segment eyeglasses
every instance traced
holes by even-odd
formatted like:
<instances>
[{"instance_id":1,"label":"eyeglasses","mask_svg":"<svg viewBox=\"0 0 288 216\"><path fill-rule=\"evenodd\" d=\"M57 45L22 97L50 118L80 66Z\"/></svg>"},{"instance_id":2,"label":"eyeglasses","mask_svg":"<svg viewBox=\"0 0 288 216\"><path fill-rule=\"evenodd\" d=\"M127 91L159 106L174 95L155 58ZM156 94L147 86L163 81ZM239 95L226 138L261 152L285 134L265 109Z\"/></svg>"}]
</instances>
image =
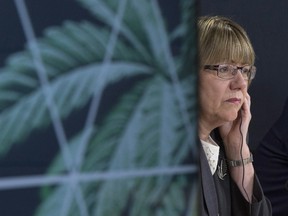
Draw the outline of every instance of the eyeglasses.
<instances>
[{"instance_id":1,"label":"eyeglasses","mask_svg":"<svg viewBox=\"0 0 288 216\"><path fill-rule=\"evenodd\" d=\"M224 64L220 64L222 65L206 65L205 64L204 69L215 70L217 71L217 76L223 79L232 79L236 76L238 71L240 70L242 75L245 80L251 80L255 77L256 71L256 67L254 66L246 66L240 67L232 65Z\"/></svg>"}]
</instances>

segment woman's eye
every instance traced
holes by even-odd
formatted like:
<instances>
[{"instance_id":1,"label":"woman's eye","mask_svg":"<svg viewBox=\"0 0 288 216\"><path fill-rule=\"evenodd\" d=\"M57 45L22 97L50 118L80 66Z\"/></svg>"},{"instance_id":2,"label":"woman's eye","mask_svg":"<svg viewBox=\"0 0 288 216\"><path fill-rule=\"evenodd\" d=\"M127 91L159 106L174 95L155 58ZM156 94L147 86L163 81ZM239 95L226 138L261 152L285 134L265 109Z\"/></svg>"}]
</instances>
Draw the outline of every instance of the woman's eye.
<instances>
[{"instance_id":1,"label":"woman's eye","mask_svg":"<svg viewBox=\"0 0 288 216\"><path fill-rule=\"evenodd\" d=\"M248 74L250 70L250 68L243 68L242 71L243 74Z\"/></svg>"},{"instance_id":2,"label":"woman's eye","mask_svg":"<svg viewBox=\"0 0 288 216\"><path fill-rule=\"evenodd\" d=\"M224 73L228 73L229 71L229 67L227 66L221 66L223 67L219 68L219 72Z\"/></svg>"}]
</instances>

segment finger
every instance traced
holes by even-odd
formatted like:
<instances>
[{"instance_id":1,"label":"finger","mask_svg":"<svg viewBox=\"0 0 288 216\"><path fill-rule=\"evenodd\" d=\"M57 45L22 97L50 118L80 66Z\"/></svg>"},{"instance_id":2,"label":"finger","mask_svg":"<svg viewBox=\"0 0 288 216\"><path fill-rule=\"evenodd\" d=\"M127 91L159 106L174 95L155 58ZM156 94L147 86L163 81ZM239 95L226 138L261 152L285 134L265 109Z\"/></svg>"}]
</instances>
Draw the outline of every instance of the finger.
<instances>
[{"instance_id":1,"label":"finger","mask_svg":"<svg viewBox=\"0 0 288 216\"><path fill-rule=\"evenodd\" d=\"M248 93L244 96L243 101L243 103L242 110L248 110L246 111L250 110L251 101L250 96Z\"/></svg>"},{"instance_id":2,"label":"finger","mask_svg":"<svg viewBox=\"0 0 288 216\"><path fill-rule=\"evenodd\" d=\"M247 103L250 108L251 102L251 98L249 94L247 93L245 98L246 98Z\"/></svg>"}]
</instances>

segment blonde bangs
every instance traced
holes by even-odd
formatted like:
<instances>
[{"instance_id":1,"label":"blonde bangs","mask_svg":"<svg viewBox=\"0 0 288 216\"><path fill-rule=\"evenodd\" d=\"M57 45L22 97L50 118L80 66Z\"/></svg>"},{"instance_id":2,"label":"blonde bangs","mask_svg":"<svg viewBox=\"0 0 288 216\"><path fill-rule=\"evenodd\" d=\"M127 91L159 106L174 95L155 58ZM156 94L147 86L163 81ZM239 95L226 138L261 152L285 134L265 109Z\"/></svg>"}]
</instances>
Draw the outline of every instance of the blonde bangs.
<instances>
[{"instance_id":1,"label":"blonde bangs","mask_svg":"<svg viewBox=\"0 0 288 216\"><path fill-rule=\"evenodd\" d=\"M199 51L201 63L202 66L206 64L216 64L221 62L232 63L239 63L244 64L253 65L255 60L255 54L253 48L249 39L245 32L237 28L232 28L228 25L222 25L218 23L220 25L215 25L215 23L208 23L205 27L201 28L202 23L200 21L199 44Z\"/></svg>"}]
</instances>

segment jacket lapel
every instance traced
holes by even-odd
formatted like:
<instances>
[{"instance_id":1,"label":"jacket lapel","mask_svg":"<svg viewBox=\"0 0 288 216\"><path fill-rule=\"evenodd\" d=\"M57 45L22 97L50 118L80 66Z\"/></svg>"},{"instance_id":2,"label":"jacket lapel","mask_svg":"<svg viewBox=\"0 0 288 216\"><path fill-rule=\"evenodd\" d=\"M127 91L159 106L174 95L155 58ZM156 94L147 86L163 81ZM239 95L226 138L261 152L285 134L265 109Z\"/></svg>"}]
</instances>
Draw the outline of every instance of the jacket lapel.
<instances>
[{"instance_id":1,"label":"jacket lapel","mask_svg":"<svg viewBox=\"0 0 288 216\"><path fill-rule=\"evenodd\" d=\"M215 184L214 183L213 177L211 173L207 159L201 144L200 145L200 162L201 184L203 196L203 203L202 210L203 212L203 208L207 208L207 212L209 216L217 216L219 211L218 210L218 202Z\"/></svg>"}]
</instances>

